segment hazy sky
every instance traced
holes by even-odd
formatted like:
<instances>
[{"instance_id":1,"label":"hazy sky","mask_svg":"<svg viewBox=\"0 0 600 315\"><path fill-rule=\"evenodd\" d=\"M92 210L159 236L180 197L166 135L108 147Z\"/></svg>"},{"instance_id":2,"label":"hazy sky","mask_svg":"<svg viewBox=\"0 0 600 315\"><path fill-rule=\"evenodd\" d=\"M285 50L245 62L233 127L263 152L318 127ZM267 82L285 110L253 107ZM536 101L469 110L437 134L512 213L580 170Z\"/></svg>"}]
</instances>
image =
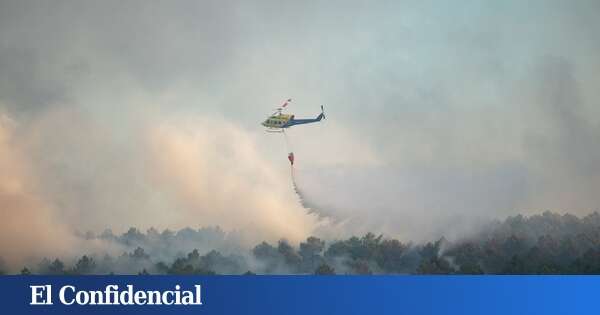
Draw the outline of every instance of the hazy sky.
<instances>
[{"instance_id":1,"label":"hazy sky","mask_svg":"<svg viewBox=\"0 0 600 315\"><path fill-rule=\"evenodd\" d=\"M251 234L250 240L286 237L294 241L314 232L333 238L369 230L412 239L441 235L460 235L481 220L548 210L582 214L598 209L600 176L600 106L600 57L600 4L596 1L328 1L5 1L0 1L0 166L0 206L3 216L0 231L12 223L35 229L46 221L56 235L76 229L171 227L217 225ZM335 220L324 221L302 208L291 186L284 142L280 135L266 134L259 124L276 105L289 96L295 100L289 110L299 116L315 116L323 103L328 119L321 124L294 127L289 134L296 155L298 183L307 200ZM9 248L9 234L2 234L2 250ZM21 236L23 244L34 244L37 240Z\"/></svg>"}]
</instances>

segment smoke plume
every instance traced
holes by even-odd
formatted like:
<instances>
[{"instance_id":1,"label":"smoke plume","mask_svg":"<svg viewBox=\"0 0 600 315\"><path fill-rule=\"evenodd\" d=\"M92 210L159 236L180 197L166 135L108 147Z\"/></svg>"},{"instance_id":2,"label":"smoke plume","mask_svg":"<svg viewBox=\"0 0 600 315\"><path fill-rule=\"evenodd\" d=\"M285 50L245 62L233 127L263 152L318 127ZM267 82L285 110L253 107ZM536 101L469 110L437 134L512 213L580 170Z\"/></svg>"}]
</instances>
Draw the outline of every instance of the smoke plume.
<instances>
[{"instance_id":1,"label":"smoke plume","mask_svg":"<svg viewBox=\"0 0 600 315\"><path fill-rule=\"evenodd\" d=\"M531 1L525 9L522 1L451 3L436 1L385 1L366 5L361 1L326 1L310 3L270 1L258 3L206 1L105 1L93 3L67 0L47 2L10 0L0 2L0 130L0 234L0 256L13 267L29 257L60 251L81 253L80 249L118 251L95 241L73 241L71 235L113 229L119 235L133 226L145 231L152 226L159 230L219 226L245 245L287 238L292 244L312 235L331 240L369 231L407 240L433 239L442 235L451 239L474 233L485 222L517 213L568 212L583 216L600 205L596 188L600 182L599 107L600 39L597 1ZM294 98L288 110L299 118L316 116L324 104L328 119L318 124L298 126L290 129L296 161L296 195L290 183L286 149L281 137L265 134L259 124L282 99Z\"/></svg>"}]
</instances>

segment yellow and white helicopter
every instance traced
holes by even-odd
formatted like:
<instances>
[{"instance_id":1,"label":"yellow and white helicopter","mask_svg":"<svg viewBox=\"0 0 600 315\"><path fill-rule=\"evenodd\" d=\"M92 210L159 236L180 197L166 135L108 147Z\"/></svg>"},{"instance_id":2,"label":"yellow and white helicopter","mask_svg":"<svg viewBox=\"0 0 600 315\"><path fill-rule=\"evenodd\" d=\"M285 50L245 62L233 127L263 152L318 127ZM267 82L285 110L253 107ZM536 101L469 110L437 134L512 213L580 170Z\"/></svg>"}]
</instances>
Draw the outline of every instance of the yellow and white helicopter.
<instances>
[{"instance_id":1,"label":"yellow and white helicopter","mask_svg":"<svg viewBox=\"0 0 600 315\"><path fill-rule=\"evenodd\" d=\"M310 119L296 119L293 114L284 114L283 112L291 102L293 100L288 99L271 115L261 124L266 127L266 132L284 132L285 129L295 125L306 124L311 123L318 122L325 118L323 106L321 106L321 112L316 118Z\"/></svg>"}]
</instances>

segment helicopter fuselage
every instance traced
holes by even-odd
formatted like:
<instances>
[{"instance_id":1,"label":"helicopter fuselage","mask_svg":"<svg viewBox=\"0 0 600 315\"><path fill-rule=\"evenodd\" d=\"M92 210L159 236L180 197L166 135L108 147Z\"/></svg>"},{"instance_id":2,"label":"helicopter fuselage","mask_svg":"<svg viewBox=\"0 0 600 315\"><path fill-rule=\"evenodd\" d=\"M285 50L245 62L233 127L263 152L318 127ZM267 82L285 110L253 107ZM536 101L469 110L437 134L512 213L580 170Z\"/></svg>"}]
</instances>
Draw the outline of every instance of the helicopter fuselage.
<instances>
[{"instance_id":1,"label":"helicopter fuselage","mask_svg":"<svg viewBox=\"0 0 600 315\"><path fill-rule=\"evenodd\" d=\"M288 128L295 125L311 123L317 122L321 121L324 117L323 113L319 114L316 118L312 119L295 119L293 115L279 113L274 115L273 115L266 119L262 124L264 126L270 129L281 129Z\"/></svg>"},{"instance_id":2,"label":"helicopter fuselage","mask_svg":"<svg viewBox=\"0 0 600 315\"><path fill-rule=\"evenodd\" d=\"M294 115L283 114L279 113L271 116L265 120L262 124L264 126L268 128L285 128L289 127L288 123L294 119Z\"/></svg>"},{"instance_id":3,"label":"helicopter fuselage","mask_svg":"<svg viewBox=\"0 0 600 315\"><path fill-rule=\"evenodd\" d=\"M321 121L325 117L322 105L321 108L321 112L316 118L312 119L295 119L295 116L292 114L283 114L281 108L275 113L265 120L265 121L261 124L269 129L266 131L276 131L278 132L295 125L312 123Z\"/></svg>"}]
</instances>

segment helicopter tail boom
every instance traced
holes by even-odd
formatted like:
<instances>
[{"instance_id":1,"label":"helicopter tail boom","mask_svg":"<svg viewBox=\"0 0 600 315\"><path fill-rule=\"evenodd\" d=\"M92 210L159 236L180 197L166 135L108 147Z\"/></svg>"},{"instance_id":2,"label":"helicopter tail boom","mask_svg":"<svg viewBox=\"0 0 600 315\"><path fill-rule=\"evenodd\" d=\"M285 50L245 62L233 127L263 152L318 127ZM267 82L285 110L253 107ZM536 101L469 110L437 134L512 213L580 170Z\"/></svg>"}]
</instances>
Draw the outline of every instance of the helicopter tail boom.
<instances>
[{"instance_id":1,"label":"helicopter tail boom","mask_svg":"<svg viewBox=\"0 0 600 315\"><path fill-rule=\"evenodd\" d=\"M312 119L292 119L288 121L288 123L283 126L283 128L287 128L296 125L318 122L325 118L325 115L323 110L323 106L321 106L322 111L316 118Z\"/></svg>"}]
</instances>

